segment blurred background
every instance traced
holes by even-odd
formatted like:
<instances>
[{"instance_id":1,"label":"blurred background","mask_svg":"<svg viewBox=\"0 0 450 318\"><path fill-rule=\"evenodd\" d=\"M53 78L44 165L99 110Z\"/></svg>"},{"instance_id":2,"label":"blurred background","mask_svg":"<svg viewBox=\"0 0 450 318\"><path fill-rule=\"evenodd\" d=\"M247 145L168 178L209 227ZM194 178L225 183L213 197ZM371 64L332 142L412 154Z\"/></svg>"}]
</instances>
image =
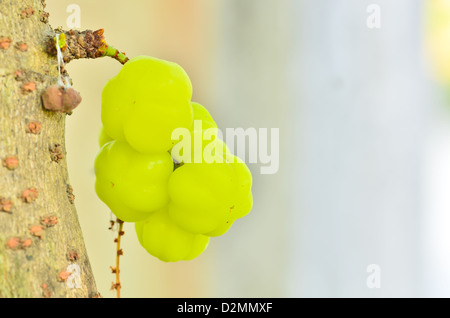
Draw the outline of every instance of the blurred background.
<instances>
[{"instance_id":1,"label":"blurred background","mask_svg":"<svg viewBox=\"0 0 450 318\"><path fill-rule=\"evenodd\" d=\"M104 28L107 41L130 56L149 55L179 63L190 76L194 89L193 100L207 106L220 128L280 128L279 169L275 174L261 175L260 164L248 164L254 176L254 208L248 216L236 222L228 233L212 240L207 250L198 258L190 262L164 263L148 254L139 244L132 225L126 223L121 262L122 297L450 297L450 0L188 0L135 0L126 2L113 0L46 0L52 27L71 28L74 3L80 10L80 30ZM106 82L120 70L121 65L111 58L72 61L67 67L76 88L83 95L83 102L67 120L67 159L79 217L98 288L104 297L116 297L110 287L114 278L109 269L115 260L114 233L108 230L111 213L95 194L93 162L98 151L97 137L100 127L101 91Z\"/></svg>"}]
</instances>

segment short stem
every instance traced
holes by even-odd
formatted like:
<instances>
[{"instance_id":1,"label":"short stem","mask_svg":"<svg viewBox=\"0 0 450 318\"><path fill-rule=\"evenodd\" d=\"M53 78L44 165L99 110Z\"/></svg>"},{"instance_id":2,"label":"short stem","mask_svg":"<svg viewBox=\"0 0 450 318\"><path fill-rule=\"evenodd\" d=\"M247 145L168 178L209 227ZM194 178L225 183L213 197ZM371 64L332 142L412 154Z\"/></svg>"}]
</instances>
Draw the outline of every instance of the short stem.
<instances>
[{"instance_id":1,"label":"short stem","mask_svg":"<svg viewBox=\"0 0 450 318\"><path fill-rule=\"evenodd\" d=\"M120 247L121 239L124 233L123 230L123 226L124 222L121 220L117 218L117 223L119 223L119 227L117 240L116 261L116 270L115 268L116 280L115 287L117 294L117 298L120 298L121 283L120 282L120 270L119 266L120 260L120 255L122 255L122 251Z\"/></svg>"},{"instance_id":2,"label":"short stem","mask_svg":"<svg viewBox=\"0 0 450 318\"><path fill-rule=\"evenodd\" d=\"M57 52L56 47L57 46L61 49L64 61L67 65L72 59L93 58L98 58L106 56L112 57L124 65L129 60L126 55L107 43L103 34L105 30L101 29L94 31L90 30L82 31L71 30L65 31L59 29L55 31L60 34L58 43L56 43L56 37L52 37L48 44L47 50L49 54L56 56Z\"/></svg>"},{"instance_id":3,"label":"short stem","mask_svg":"<svg viewBox=\"0 0 450 318\"><path fill-rule=\"evenodd\" d=\"M120 62L121 64L125 64L129 59L125 54L126 53L121 52L117 49L112 46L105 44L106 48L103 50L105 51L104 56L108 56L113 58Z\"/></svg>"}]
</instances>

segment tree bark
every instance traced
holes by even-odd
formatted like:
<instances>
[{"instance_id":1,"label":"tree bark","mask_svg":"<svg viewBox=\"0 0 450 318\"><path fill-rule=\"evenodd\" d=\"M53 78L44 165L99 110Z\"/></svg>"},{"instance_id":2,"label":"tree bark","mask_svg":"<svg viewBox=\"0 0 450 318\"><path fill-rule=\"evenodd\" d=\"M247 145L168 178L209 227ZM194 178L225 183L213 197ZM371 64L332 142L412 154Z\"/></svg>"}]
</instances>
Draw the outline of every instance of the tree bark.
<instances>
[{"instance_id":1,"label":"tree bark","mask_svg":"<svg viewBox=\"0 0 450 318\"><path fill-rule=\"evenodd\" d=\"M73 202L74 197L70 185L65 157L65 114L52 112L42 109L41 95L48 87L58 82L57 58L46 53L48 39L55 34L47 21L48 14L44 12L45 2L40 0L0 0L0 156L3 164L0 168L0 297L92 297L97 295L96 286L86 251L76 211ZM81 288L69 288L65 281L68 275L66 268L73 263L81 268Z\"/></svg>"}]
</instances>

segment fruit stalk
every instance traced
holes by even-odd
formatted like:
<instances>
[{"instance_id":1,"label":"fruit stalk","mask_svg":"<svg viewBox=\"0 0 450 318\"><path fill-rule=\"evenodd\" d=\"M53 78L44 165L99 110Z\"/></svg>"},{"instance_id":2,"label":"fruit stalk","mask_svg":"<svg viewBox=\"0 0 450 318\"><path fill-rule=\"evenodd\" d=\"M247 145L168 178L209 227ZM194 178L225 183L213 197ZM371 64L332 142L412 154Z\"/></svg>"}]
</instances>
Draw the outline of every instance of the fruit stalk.
<instances>
[{"instance_id":1,"label":"fruit stalk","mask_svg":"<svg viewBox=\"0 0 450 318\"><path fill-rule=\"evenodd\" d=\"M58 43L63 55L64 63L67 63L75 59L88 58L93 58L91 59L107 56L111 57L117 60L122 64L124 64L128 61L128 57L122 52L107 43L103 34L105 29L101 29L94 31L90 30L80 31L72 30L66 31L57 29L56 32L60 34ZM57 55L56 42L56 35L49 40L47 50L48 53L55 56Z\"/></svg>"},{"instance_id":2,"label":"fruit stalk","mask_svg":"<svg viewBox=\"0 0 450 318\"><path fill-rule=\"evenodd\" d=\"M123 230L123 226L124 222L121 220L117 218L117 223L119 224L118 235L118 236L116 240L117 244L116 257L116 266L115 271L116 281L114 285L115 290L116 288L117 298L120 298L121 283L120 282L120 267L119 269L120 263L120 256L124 254L123 253L122 249L120 248L121 238L124 234Z\"/></svg>"}]
</instances>

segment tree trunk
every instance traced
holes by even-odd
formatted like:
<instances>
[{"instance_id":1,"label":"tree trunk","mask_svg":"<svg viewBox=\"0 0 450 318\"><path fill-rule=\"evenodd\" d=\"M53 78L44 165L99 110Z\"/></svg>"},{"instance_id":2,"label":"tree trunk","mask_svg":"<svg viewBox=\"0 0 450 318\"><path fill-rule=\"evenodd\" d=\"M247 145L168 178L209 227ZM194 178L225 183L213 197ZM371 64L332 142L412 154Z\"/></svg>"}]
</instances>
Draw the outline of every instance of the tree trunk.
<instances>
[{"instance_id":1,"label":"tree trunk","mask_svg":"<svg viewBox=\"0 0 450 318\"><path fill-rule=\"evenodd\" d=\"M0 240L0 297L91 297L97 295L96 288L73 201L74 197L70 185L65 158L65 148L64 137L66 115L44 110L42 106L41 95L50 86L56 84L58 79L57 60L46 53L46 44L54 32L47 22L44 0L0 0L0 156L3 164L0 168ZM69 275L67 267L72 264L71 268L81 268L81 286L72 288L65 282Z\"/></svg>"}]
</instances>

